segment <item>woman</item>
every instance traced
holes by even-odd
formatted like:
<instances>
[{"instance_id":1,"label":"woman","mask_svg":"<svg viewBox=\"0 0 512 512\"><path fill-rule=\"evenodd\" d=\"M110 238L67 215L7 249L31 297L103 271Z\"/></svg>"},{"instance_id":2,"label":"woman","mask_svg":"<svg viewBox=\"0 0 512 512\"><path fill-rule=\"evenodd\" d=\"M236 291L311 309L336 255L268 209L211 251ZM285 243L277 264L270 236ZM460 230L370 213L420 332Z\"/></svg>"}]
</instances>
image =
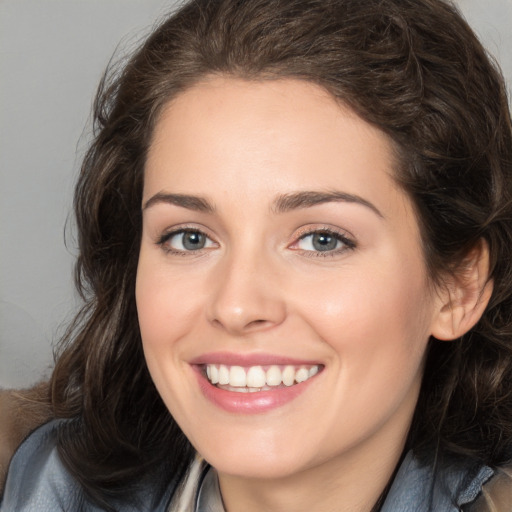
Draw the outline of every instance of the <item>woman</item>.
<instances>
[{"instance_id":1,"label":"woman","mask_svg":"<svg viewBox=\"0 0 512 512\"><path fill-rule=\"evenodd\" d=\"M358 2L354 0L218 0L187 3L155 31L121 71L105 78L96 101L97 134L84 162L75 197L80 249L76 280L87 304L64 341L51 381L51 402L56 419L32 434L16 454L9 473L2 510L340 510L361 511L478 510L497 505L510 508L506 467L511 455L511 241L512 133L504 82L469 28L451 6L439 0Z\"/></svg>"}]
</instances>

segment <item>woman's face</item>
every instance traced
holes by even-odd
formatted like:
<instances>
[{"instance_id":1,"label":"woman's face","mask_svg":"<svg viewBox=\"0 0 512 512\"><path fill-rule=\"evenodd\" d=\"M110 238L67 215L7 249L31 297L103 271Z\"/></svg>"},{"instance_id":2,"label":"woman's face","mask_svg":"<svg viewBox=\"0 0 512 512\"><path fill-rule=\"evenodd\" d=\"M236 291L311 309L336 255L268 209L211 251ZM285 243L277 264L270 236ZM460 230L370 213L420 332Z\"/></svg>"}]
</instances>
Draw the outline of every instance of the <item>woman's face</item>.
<instances>
[{"instance_id":1,"label":"woman's face","mask_svg":"<svg viewBox=\"0 0 512 512\"><path fill-rule=\"evenodd\" d=\"M392 178L395 163L391 144L385 135L336 102L318 86L297 79L255 82L215 77L188 90L169 104L157 124L147 161L143 205L143 231L136 290L137 305L144 350L151 375L167 407L197 450L222 473L248 477L285 477L316 466L373 463L383 454L400 455L418 396L426 346L439 309L426 274L417 224L410 201Z\"/></svg>"}]
</instances>

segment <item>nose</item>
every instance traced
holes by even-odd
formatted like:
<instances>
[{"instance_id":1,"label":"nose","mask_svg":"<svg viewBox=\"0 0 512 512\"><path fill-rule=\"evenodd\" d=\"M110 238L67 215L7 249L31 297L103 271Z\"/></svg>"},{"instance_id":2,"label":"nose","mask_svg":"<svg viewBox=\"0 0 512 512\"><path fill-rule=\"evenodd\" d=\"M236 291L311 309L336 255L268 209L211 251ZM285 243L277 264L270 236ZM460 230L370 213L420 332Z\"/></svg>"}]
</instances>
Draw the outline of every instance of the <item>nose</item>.
<instances>
[{"instance_id":1,"label":"nose","mask_svg":"<svg viewBox=\"0 0 512 512\"><path fill-rule=\"evenodd\" d=\"M254 254L253 257L239 253L220 262L213 277L212 292L209 296L208 315L209 322L215 327L224 330L232 335L241 336L270 328L279 325L284 321L286 314L286 306L282 289L279 285L279 271L272 263L261 254Z\"/></svg>"}]
</instances>

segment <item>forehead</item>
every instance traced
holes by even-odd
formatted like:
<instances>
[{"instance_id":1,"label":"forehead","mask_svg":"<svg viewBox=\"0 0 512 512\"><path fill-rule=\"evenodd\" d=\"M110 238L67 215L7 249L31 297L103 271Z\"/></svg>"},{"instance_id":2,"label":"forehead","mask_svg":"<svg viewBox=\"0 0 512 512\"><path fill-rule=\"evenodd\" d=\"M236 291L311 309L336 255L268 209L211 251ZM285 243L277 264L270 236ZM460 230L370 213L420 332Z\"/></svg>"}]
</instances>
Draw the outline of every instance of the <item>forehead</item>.
<instances>
[{"instance_id":1,"label":"forehead","mask_svg":"<svg viewBox=\"0 0 512 512\"><path fill-rule=\"evenodd\" d=\"M198 84L176 97L164 109L156 126L147 159L144 193L145 198L164 189L186 193L195 190L207 195L223 188L225 192L236 189L238 197L250 197L260 192L270 198L277 193L287 193L291 187L298 190L326 190L343 188L345 193L364 194L381 202L403 200L403 194L393 179L393 171L396 165L394 146L388 137L377 128L364 121L346 106L337 101L321 87L306 81L290 80L249 81L233 78L215 77Z\"/></svg>"}]
</instances>

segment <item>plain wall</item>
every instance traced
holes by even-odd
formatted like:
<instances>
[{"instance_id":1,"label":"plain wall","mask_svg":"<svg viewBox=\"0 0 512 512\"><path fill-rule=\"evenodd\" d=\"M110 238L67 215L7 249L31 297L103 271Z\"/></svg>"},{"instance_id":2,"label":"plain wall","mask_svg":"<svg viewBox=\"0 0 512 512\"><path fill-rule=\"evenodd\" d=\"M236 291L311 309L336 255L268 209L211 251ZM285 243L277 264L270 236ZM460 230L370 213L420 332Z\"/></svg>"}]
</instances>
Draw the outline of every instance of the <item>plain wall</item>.
<instances>
[{"instance_id":1,"label":"plain wall","mask_svg":"<svg viewBox=\"0 0 512 512\"><path fill-rule=\"evenodd\" d=\"M121 47L132 46L148 31L155 20L171 9L176 2L157 0L0 0L0 387L21 387L29 385L48 375L52 362L52 347L76 309L77 303L73 287L72 272L75 250L72 218L67 221L70 214L73 185L88 138L86 127L96 86L117 44L123 39ZM512 0L459 0L459 5L489 50L500 61L511 89L512 80ZM67 246L63 245L66 230Z\"/></svg>"}]
</instances>

